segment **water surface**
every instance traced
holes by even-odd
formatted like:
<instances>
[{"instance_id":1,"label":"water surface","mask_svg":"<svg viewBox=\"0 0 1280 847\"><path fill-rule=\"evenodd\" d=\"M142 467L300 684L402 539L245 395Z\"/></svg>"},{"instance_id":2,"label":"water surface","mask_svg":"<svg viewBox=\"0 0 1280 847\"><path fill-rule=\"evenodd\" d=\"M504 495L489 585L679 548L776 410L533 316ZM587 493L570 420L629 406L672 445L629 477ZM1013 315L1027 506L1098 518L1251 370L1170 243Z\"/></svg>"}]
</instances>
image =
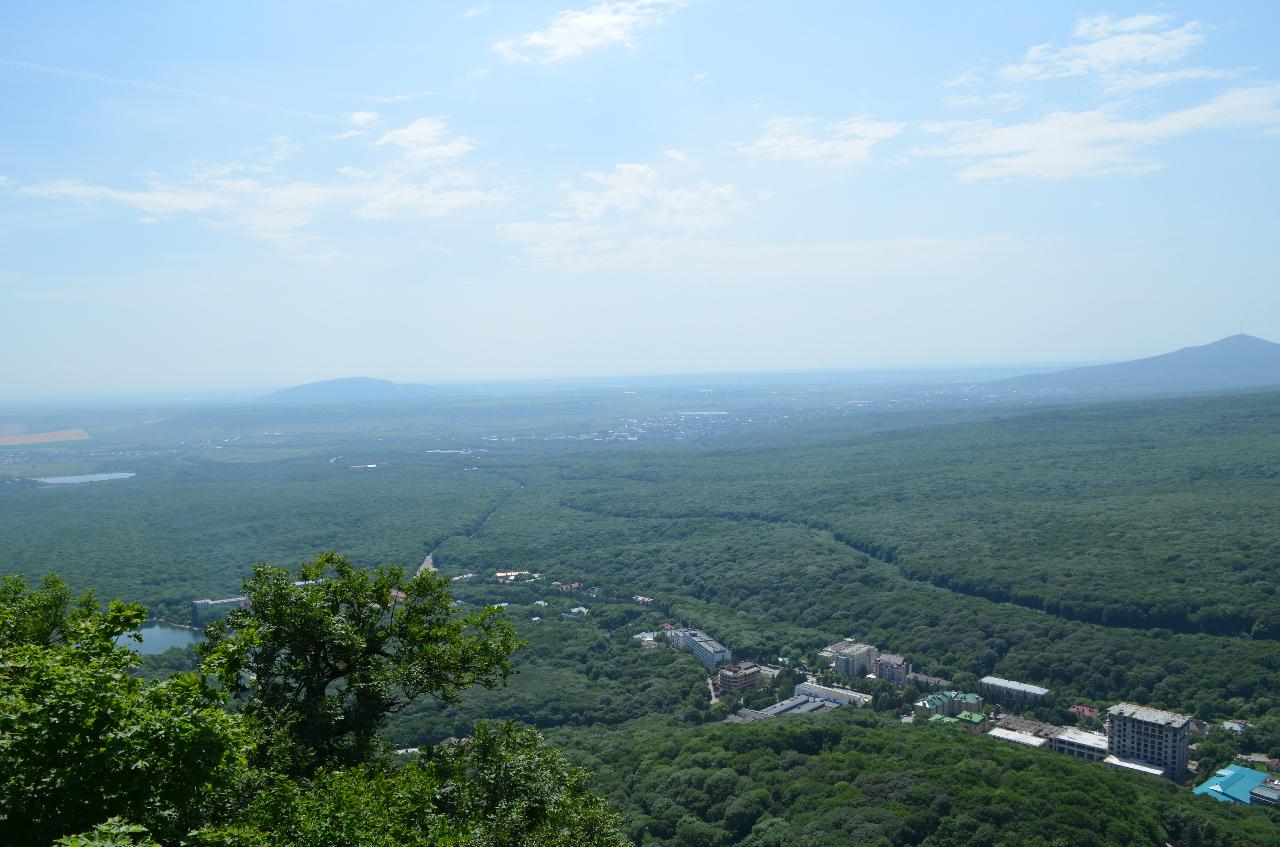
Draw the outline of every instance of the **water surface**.
<instances>
[{"instance_id":1,"label":"water surface","mask_svg":"<svg viewBox=\"0 0 1280 847\"><path fill-rule=\"evenodd\" d=\"M33 478L37 481L49 484L75 484L129 478L137 475L132 472L123 472L119 473L106 473L60 476Z\"/></svg>"},{"instance_id":2,"label":"water surface","mask_svg":"<svg viewBox=\"0 0 1280 847\"><path fill-rule=\"evenodd\" d=\"M130 647L142 655L159 654L173 647L185 647L193 645L203 640L203 634L196 630L176 627L156 622L151 622L144 625L139 632L143 639L141 644L126 636L122 636L118 643Z\"/></svg>"}]
</instances>

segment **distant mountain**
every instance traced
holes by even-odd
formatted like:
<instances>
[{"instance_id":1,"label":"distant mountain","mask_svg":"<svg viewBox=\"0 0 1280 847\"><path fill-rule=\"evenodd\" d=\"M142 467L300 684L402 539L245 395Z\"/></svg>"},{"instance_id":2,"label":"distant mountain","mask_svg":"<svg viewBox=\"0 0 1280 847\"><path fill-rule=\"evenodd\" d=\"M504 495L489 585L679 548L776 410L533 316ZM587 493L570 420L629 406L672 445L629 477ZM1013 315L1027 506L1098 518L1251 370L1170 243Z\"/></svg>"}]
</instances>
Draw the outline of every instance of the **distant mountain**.
<instances>
[{"instance_id":1,"label":"distant mountain","mask_svg":"<svg viewBox=\"0 0 1280 847\"><path fill-rule=\"evenodd\" d=\"M1245 334L1237 334L1203 346L1188 347L1169 353L1132 361L1022 376L991 383L992 387L1023 393L1057 393L1077 395L1168 394L1241 389L1257 387L1280 386L1280 344Z\"/></svg>"},{"instance_id":2,"label":"distant mountain","mask_svg":"<svg viewBox=\"0 0 1280 847\"><path fill-rule=\"evenodd\" d=\"M352 377L327 380L298 385L276 391L261 398L260 402L272 404L295 404L300 405L379 401L400 399L403 395L401 386L387 380L365 377Z\"/></svg>"}]
</instances>

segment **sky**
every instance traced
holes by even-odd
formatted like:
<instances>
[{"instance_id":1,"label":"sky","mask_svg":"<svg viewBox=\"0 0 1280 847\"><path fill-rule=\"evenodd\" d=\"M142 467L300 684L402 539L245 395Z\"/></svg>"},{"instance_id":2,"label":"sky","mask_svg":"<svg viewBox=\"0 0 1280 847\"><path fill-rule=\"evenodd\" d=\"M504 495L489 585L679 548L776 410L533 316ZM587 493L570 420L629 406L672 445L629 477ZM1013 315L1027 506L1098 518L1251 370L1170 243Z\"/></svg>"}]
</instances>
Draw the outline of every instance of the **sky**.
<instances>
[{"instance_id":1,"label":"sky","mask_svg":"<svg viewBox=\"0 0 1280 847\"><path fill-rule=\"evenodd\" d=\"M1276 277L1280 135L1280 3L1161 4L752 2L748 0L575 0L444 3L0 3L0 399L75 393L275 386L356 374L406 381L1093 361L1150 355L1243 331L1280 341L1280 281Z\"/></svg>"}]
</instances>

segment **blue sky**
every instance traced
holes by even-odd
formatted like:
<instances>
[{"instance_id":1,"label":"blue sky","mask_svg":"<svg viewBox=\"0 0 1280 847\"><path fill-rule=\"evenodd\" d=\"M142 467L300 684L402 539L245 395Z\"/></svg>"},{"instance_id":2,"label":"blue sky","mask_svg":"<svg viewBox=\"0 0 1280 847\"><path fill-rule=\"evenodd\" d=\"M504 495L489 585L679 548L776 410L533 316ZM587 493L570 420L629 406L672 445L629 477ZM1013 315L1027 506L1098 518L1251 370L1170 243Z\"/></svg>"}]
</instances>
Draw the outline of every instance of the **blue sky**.
<instances>
[{"instance_id":1,"label":"blue sky","mask_svg":"<svg viewBox=\"0 0 1280 847\"><path fill-rule=\"evenodd\" d=\"M1241 331L1280 340L1280 285L1276 281L1280 74L1274 49L1280 8L1270 3L1075 5L730 2L726 0L558 0L548 3L6 4L0 36L0 315L0 391L12 397L70 392L273 385L355 374L410 380L1094 360L1152 354Z\"/></svg>"}]
</instances>

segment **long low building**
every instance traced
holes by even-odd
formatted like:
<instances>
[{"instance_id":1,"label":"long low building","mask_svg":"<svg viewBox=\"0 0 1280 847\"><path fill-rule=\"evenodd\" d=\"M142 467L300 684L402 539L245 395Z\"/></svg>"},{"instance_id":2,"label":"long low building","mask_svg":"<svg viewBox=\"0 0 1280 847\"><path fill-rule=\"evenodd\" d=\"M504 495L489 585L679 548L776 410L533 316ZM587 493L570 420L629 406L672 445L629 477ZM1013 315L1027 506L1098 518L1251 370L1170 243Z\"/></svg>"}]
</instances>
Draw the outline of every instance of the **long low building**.
<instances>
[{"instance_id":1,"label":"long low building","mask_svg":"<svg viewBox=\"0 0 1280 847\"><path fill-rule=\"evenodd\" d=\"M1100 733L1088 732L1070 727L1063 727L1050 741L1050 746L1054 751L1089 761L1103 761L1108 755L1108 744L1106 736Z\"/></svg>"},{"instance_id":2,"label":"long low building","mask_svg":"<svg viewBox=\"0 0 1280 847\"><path fill-rule=\"evenodd\" d=\"M991 736L1006 741L1022 744L1029 747L1040 748L1048 743L1048 739L1029 733L1006 729L1001 727L994 727L987 734Z\"/></svg>"},{"instance_id":3,"label":"long low building","mask_svg":"<svg viewBox=\"0 0 1280 847\"><path fill-rule=\"evenodd\" d=\"M714 669L719 663L732 661L732 653L725 647L701 630L691 629L674 629L667 635L674 646L690 650L709 670Z\"/></svg>"},{"instance_id":4,"label":"long low building","mask_svg":"<svg viewBox=\"0 0 1280 847\"><path fill-rule=\"evenodd\" d=\"M804 682L796 685L794 694L806 696L840 705L846 705L851 703L859 707L869 704L874 698L870 695L848 689L822 685L811 682Z\"/></svg>"},{"instance_id":5,"label":"long low building","mask_svg":"<svg viewBox=\"0 0 1280 847\"><path fill-rule=\"evenodd\" d=\"M995 699L1002 697L1007 700L1011 701L1034 700L1049 694L1049 689L1025 683L991 676L981 678L980 683L988 697Z\"/></svg>"}]
</instances>

